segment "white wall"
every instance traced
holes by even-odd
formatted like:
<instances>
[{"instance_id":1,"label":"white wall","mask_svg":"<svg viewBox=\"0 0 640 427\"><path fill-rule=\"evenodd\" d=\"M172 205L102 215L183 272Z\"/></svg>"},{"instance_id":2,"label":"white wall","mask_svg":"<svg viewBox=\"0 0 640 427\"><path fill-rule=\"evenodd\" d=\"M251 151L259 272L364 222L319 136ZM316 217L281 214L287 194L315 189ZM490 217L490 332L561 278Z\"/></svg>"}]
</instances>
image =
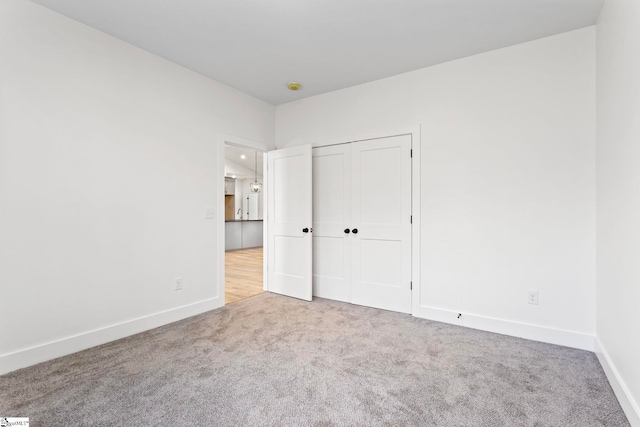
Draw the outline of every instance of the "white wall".
<instances>
[{"instance_id":1,"label":"white wall","mask_svg":"<svg viewBox=\"0 0 640 427\"><path fill-rule=\"evenodd\" d=\"M623 407L633 426L640 426L640 209L640 25L640 3L636 0L607 0L600 15L597 27L597 106L598 110L597 133L597 333L601 360Z\"/></svg>"},{"instance_id":2,"label":"white wall","mask_svg":"<svg viewBox=\"0 0 640 427\"><path fill-rule=\"evenodd\" d=\"M319 145L373 133L384 135L386 128L398 129L421 125L421 180L418 184L421 203L421 260L420 307L415 314L455 323L459 312L463 313L461 324L584 348L592 348L595 323L595 28L591 27L427 68L276 107L276 146L280 148L307 143ZM527 305L527 290L539 290L539 305Z\"/></svg>"},{"instance_id":3,"label":"white wall","mask_svg":"<svg viewBox=\"0 0 640 427\"><path fill-rule=\"evenodd\" d=\"M217 281L217 220L204 220L204 207L216 207L217 183L224 175L217 165L217 133L236 135L274 147L274 107L25 0L3 0L0 4L0 292L3 319L0 324L0 373L223 305ZM184 290L174 292L174 277L183 276Z\"/></svg>"}]
</instances>

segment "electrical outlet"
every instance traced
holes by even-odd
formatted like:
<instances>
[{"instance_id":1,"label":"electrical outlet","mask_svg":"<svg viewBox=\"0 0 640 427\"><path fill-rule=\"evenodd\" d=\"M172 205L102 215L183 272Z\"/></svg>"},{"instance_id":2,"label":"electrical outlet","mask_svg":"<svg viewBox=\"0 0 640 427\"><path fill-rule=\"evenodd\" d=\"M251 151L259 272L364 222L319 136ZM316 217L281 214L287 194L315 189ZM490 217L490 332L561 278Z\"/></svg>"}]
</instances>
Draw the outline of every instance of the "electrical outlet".
<instances>
[{"instance_id":1,"label":"electrical outlet","mask_svg":"<svg viewBox=\"0 0 640 427\"><path fill-rule=\"evenodd\" d=\"M207 219L214 219L215 215L215 209L212 207L205 207L204 212L204 218Z\"/></svg>"},{"instance_id":2,"label":"electrical outlet","mask_svg":"<svg viewBox=\"0 0 640 427\"><path fill-rule=\"evenodd\" d=\"M528 304L538 305L538 291L529 291L528 294Z\"/></svg>"},{"instance_id":3,"label":"electrical outlet","mask_svg":"<svg viewBox=\"0 0 640 427\"><path fill-rule=\"evenodd\" d=\"M183 286L183 281L182 277L176 277L175 280L175 291L179 291L182 290Z\"/></svg>"}]
</instances>

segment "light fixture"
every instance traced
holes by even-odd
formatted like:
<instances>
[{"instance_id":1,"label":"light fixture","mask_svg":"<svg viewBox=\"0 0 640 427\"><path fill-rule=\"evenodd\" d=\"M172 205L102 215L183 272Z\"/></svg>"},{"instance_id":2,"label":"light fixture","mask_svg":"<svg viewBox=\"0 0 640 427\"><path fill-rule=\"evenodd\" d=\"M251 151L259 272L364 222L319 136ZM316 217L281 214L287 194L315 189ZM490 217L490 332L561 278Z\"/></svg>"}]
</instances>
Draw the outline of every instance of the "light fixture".
<instances>
[{"instance_id":1,"label":"light fixture","mask_svg":"<svg viewBox=\"0 0 640 427\"><path fill-rule=\"evenodd\" d=\"M293 91L297 91L300 90L301 86L300 83L296 82L289 82L287 86L289 90Z\"/></svg>"},{"instance_id":2,"label":"light fixture","mask_svg":"<svg viewBox=\"0 0 640 427\"><path fill-rule=\"evenodd\" d=\"M250 190L255 193L260 192L262 187L262 184L257 181L257 150L255 153L255 175L254 182L250 184Z\"/></svg>"},{"instance_id":3,"label":"light fixture","mask_svg":"<svg viewBox=\"0 0 640 427\"><path fill-rule=\"evenodd\" d=\"M246 155L245 154L241 154L240 157L240 158L244 160L245 158L246 160Z\"/></svg>"}]
</instances>

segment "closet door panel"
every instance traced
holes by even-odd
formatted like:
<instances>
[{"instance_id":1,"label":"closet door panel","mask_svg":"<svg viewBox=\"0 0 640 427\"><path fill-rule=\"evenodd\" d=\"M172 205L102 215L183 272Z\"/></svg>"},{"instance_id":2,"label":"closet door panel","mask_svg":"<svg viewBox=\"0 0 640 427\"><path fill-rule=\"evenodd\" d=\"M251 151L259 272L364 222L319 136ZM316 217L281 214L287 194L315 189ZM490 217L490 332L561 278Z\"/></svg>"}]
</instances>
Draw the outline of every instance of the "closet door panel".
<instances>
[{"instance_id":1,"label":"closet door panel","mask_svg":"<svg viewBox=\"0 0 640 427\"><path fill-rule=\"evenodd\" d=\"M351 302L351 250L349 236L344 230L350 227L351 191L351 165L350 148L348 144L332 146L313 148L313 295L320 297L348 302Z\"/></svg>"},{"instance_id":2,"label":"closet door panel","mask_svg":"<svg viewBox=\"0 0 640 427\"><path fill-rule=\"evenodd\" d=\"M352 229L350 235L352 246L352 303L407 313L411 311L411 135L405 135L352 143L352 193L351 214Z\"/></svg>"}]
</instances>

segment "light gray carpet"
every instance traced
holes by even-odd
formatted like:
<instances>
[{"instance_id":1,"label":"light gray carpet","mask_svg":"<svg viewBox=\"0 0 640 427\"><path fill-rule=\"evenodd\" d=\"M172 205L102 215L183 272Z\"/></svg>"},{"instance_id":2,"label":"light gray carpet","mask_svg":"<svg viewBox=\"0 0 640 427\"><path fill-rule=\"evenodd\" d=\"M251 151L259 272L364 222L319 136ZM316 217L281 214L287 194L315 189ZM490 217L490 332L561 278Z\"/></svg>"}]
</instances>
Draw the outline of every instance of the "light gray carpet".
<instances>
[{"instance_id":1,"label":"light gray carpet","mask_svg":"<svg viewBox=\"0 0 640 427\"><path fill-rule=\"evenodd\" d=\"M29 416L32 426L111 426L115 425L220 426L593 426L629 426L594 353L488 333L420 319L411 316L320 299L310 303L266 293L205 314L0 377L0 416Z\"/></svg>"}]
</instances>

